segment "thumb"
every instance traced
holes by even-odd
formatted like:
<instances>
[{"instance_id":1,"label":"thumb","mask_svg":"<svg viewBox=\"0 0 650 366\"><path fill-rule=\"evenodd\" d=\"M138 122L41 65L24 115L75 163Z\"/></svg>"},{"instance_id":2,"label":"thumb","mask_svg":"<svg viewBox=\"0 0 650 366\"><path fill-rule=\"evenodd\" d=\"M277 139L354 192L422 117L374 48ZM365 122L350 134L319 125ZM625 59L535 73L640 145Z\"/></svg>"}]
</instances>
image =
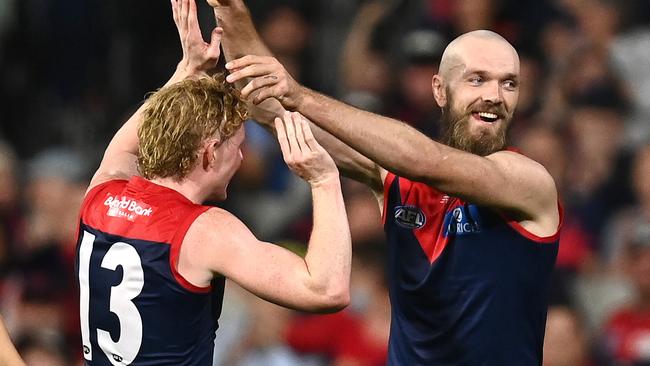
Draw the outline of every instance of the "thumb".
<instances>
[{"instance_id":1,"label":"thumb","mask_svg":"<svg viewBox=\"0 0 650 366\"><path fill-rule=\"evenodd\" d=\"M210 58L218 58L220 55L220 44L223 34L223 29L220 27L216 27L211 34L211 41L207 50L207 56Z\"/></svg>"}]
</instances>

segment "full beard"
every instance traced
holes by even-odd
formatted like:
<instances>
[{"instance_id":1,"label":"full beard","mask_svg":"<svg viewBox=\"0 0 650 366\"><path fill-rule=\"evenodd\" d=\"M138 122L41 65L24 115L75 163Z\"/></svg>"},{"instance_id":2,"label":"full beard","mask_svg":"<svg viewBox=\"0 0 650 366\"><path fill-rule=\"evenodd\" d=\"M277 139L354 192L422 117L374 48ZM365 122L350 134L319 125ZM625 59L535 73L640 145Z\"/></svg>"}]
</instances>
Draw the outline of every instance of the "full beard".
<instances>
[{"instance_id":1,"label":"full beard","mask_svg":"<svg viewBox=\"0 0 650 366\"><path fill-rule=\"evenodd\" d=\"M451 109L451 103L449 103L443 108L441 119L442 137L442 141L449 146L464 151L481 156L486 156L503 149L505 145L507 129L510 122L510 118L505 116L495 134L485 129L481 129L474 135L470 133L470 124L471 112L462 113ZM489 111L489 108L481 108L481 110ZM499 112L503 117L507 114Z\"/></svg>"}]
</instances>

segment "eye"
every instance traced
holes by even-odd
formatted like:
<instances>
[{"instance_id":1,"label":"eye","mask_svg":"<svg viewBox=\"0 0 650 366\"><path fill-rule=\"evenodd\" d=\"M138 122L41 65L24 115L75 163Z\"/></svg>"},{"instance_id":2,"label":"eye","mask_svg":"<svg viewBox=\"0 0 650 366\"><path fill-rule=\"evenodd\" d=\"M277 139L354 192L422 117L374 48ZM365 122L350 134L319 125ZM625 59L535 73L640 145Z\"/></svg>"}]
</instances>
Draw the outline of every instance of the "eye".
<instances>
[{"instance_id":1,"label":"eye","mask_svg":"<svg viewBox=\"0 0 650 366\"><path fill-rule=\"evenodd\" d=\"M516 81L512 80L507 80L503 82L503 85L505 89L512 91L516 89L518 85Z\"/></svg>"},{"instance_id":2,"label":"eye","mask_svg":"<svg viewBox=\"0 0 650 366\"><path fill-rule=\"evenodd\" d=\"M468 80L470 84L475 85L481 85L484 80L483 79L481 76L476 75L471 77Z\"/></svg>"}]
</instances>

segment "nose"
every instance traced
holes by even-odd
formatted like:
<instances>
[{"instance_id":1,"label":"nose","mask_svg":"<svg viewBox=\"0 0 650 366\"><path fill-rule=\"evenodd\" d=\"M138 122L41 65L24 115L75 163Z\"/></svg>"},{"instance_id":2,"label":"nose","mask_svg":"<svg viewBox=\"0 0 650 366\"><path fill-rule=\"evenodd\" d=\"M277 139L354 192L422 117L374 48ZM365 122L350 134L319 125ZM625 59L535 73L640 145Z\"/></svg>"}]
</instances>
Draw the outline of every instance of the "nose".
<instances>
[{"instance_id":1,"label":"nose","mask_svg":"<svg viewBox=\"0 0 650 366\"><path fill-rule=\"evenodd\" d=\"M486 86L482 99L487 102L494 104L499 104L503 102L503 95L501 86L498 80L491 80Z\"/></svg>"},{"instance_id":2,"label":"nose","mask_svg":"<svg viewBox=\"0 0 650 366\"><path fill-rule=\"evenodd\" d=\"M241 149L239 149L239 157L240 161L243 160L243 153Z\"/></svg>"}]
</instances>

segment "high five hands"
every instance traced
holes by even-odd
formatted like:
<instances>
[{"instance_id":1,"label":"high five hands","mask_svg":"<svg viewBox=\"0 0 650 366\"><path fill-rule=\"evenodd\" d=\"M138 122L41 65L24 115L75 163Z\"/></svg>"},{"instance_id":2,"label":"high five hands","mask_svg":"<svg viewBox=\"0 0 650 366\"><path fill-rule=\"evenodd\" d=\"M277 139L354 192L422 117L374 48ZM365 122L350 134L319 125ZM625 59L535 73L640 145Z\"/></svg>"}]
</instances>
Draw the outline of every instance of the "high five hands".
<instances>
[{"instance_id":1,"label":"high five hands","mask_svg":"<svg viewBox=\"0 0 650 366\"><path fill-rule=\"evenodd\" d=\"M231 74L225 79L231 83L235 83L239 81L248 81L241 91L242 98L247 99L252 98L252 102L257 105L269 98L275 98L280 101L285 108L290 109L295 109L299 102L301 87L291 76L279 61L273 57L265 56L248 55L231 61L226 64L226 68ZM247 14L247 10L242 0L207 0L207 3L215 9L215 15L219 18L218 13L218 9L236 8L242 10Z\"/></svg>"}]
</instances>

